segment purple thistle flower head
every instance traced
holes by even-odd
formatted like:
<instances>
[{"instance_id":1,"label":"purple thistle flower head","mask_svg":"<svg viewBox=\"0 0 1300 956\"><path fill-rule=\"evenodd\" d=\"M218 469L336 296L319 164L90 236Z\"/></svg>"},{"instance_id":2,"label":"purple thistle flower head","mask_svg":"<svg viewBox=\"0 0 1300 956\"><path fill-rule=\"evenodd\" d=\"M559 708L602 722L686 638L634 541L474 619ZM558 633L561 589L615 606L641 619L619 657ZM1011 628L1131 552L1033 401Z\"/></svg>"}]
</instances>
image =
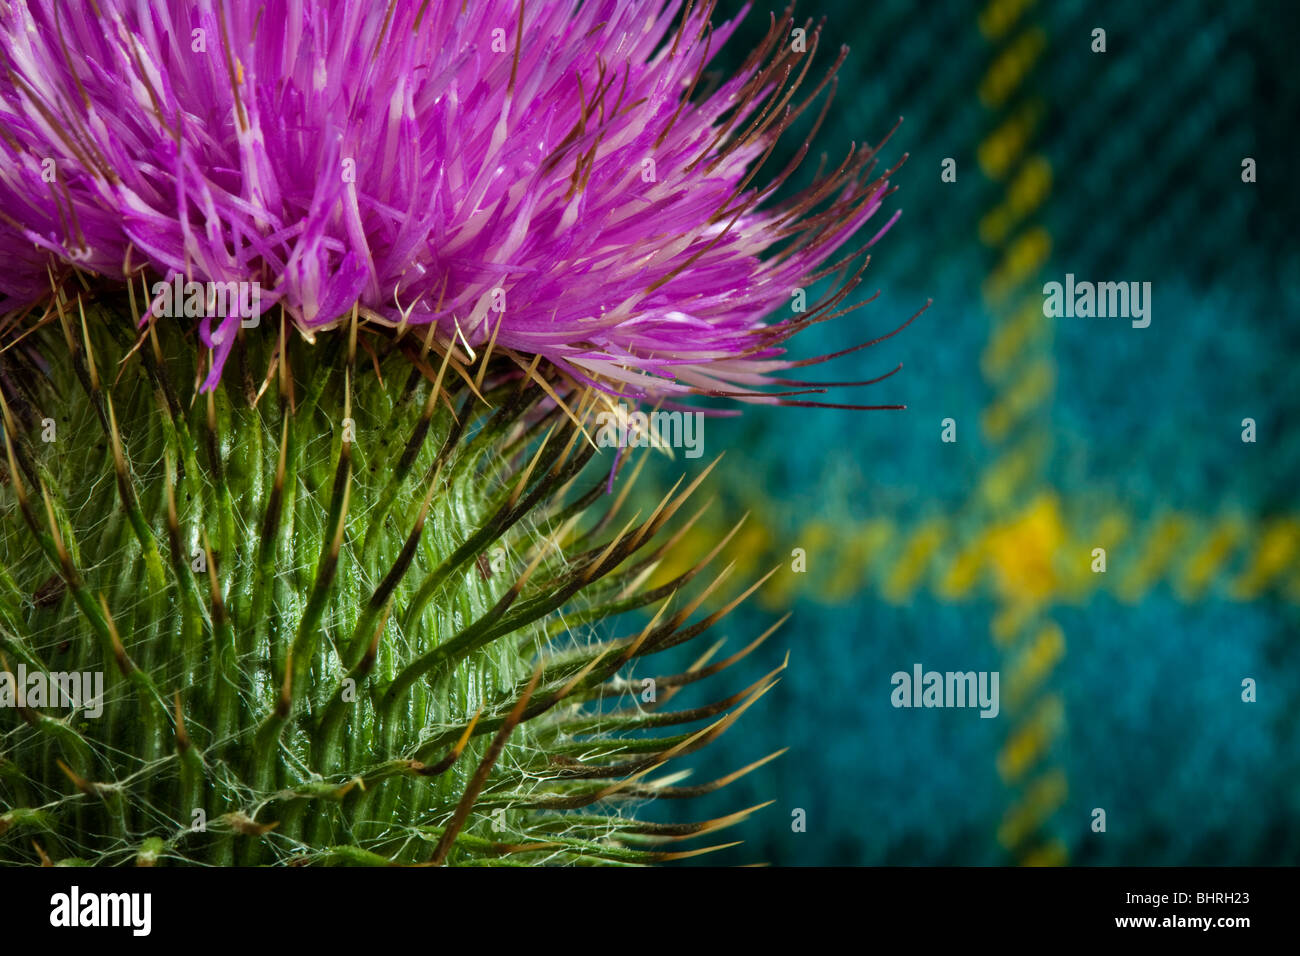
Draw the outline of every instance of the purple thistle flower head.
<instances>
[{"instance_id":1,"label":"purple thistle flower head","mask_svg":"<svg viewBox=\"0 0 1300 956\"><path fill-rule=\"evenodd\" d=\"M886 176L874 176L875 149L858 146L796 196L777 205L773 196L802 160L760 181L760 167L795 116L829 91L844 50L828 73L812 75L820 31L805 23L804 42L791 42L792 19L773 19L767 36L736 75L711 83L704 70L737 24L710 25L711 5L651 0L199 0L0 0L0 311L30 307L74 270L118 283L136 279L258 283L262 308L275 304L307 336L352 320L421 331L466 351L493 348L545 359L577 381L633 397L705 393L772 401L804 388L771 373L800 364L782 357L785 338L830 316L861 280L860 256L894 220L849 244L891 192ZM238 333L239 315L231 307L200 322L201 340L213 350L211 388ZM822 301L783 321L766 321L800 289L832 273L841 281Z\"/></svg>"}]
</instances>

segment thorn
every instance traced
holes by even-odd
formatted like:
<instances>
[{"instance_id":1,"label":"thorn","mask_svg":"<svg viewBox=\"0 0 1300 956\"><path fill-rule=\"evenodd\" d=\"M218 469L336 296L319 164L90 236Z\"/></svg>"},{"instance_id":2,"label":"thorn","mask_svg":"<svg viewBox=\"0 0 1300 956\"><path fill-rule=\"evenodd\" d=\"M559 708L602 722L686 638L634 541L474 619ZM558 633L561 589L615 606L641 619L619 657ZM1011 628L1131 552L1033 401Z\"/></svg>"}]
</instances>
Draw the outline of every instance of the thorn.
<instances>
[{"instance_id":1,"label":"thorn","mask_svg":"<svg viewBox=\"0 0 1300 956\"><path fill-rule=\"evenodd\" d=\"M674 630L689 619L692 614L710 597L714 590L728 578L735 568L735 561L727 564L709 584L689 603L675 614L666 627L669 631Z\"/></svg>"},{"instance_id":2,"label":"thorn","mask_svg":"<svg viewBox=\"0 0 1300 956\"><path fill-rule=\"evenodd\" d=\"M105 617L107 627L112 644L115 658L119 669L124 676L129 675L135 669L133 663L128 656L123 645L117 628L106 600L101 592L99 596L99 602Z\"/></svg>"},{"instance_id":3,"label":"thorn","mask_svg":"<svg viewBox=\"0 0 1300 956\"><path fill-rule=\"evenodd\" d=\"M266 824L261 824L250 818L241 811L225 814L221 819L227 823L237 832L243 835L262 836L279 826L279 821Z\"/></svg>"},{"instance_id":4,"label":"thorn","mask_svg":"<svg viewBox=\"0 0 1300 956\"><path fill-rule=\"evenodd\" d=\"M425 421L430 420L438 398L442 393L442 386L446 370L451 358L451 350L449 347L443 354L443 358L436 376L432 390L428 399L422 416ZM448 398L448 407L452 404ZM430 329L436 327L432 323Z\"/></svg>"},{"instance_id":5,"label":"thorn","mask_svg":"<svg viewBox=\"0 0 1300 956\"><path fill-rule=\"evenodd\" d=\"M463 332L460 327L457 318L453 315L453 320L455 331L469 357L470 365L476 360L477 356L465 337Z\"/></svg>"},{"instance_id":6,"label":"thorn","mask_svg":"<svg viewBox=\"0 0 1300 956\"><path fill-rule=\"evenodd\" d=\"M178 750L185 752L191 745L185 726L182 705L181 695L178 690L174 696L175 733Z\"/></svg>"},{"instance_id":7,"label":"thorn","mask_svg":"<svg viewBox=\"0 0 1300 956\"><path fill-rule=\"evenodd\" d=\"M382 635L391 614L392 604L391 599L385 606L383 614L374 632L371 643L357 667L358 676L363 676L369 673L375 662Z\"/></svg>"},{"instance_id":8,"label":"thorn","mask_svg":"<svg viewBox=\"0 0 1300 956\"><path fill-rule=\"evenodd\" d=\"M543 391L566 415L577 428L581 430L591 447L598 450L596 443L587 431L584 425L569 407L545 379L536 372L537 363L535 359L530 365L526 365L512 352L507 352L525 372L526 376L537 384Z\"/></svg>"},{"instance_id":9,"label":"thorn","mask_svg":"<svg viewBox=\"0 0 1300 956\"><path fill-rule=\"evenodd\" d=\"M64 295L58 287L54 279L52 271L47 264L47 274L50 279L53 300L60 323L70 354L75 356L81 348L72 336L68 321L63 309Z\"/></svg>"},{"instance_id":10,"label":"thorn","mask_svg":"<svg viewBox=\"0 0 1300 956\"><path fill-rule=\"evenodd\" d=\"M287 447L289 420L289 416L284 416L282 424L282 433L279 451L276 474L274 480L274 489L278 492L282 492L284 484L287 466Z\"/></svg>"},{"instance_id":11,"label":"thorn","mask_svg":"<svg viewBox=\"0 0 1300 956\"><path fill-rule=\"evenodd\" d=\"M756 812L774 804L777 800L770 800L720 817L694 823L680 824L645 824L641 826L631 826L625 832L631 833L665 841L685 840L723 829L740 823Z\"/></svg>"},{"instance_id":12,"label":"thorn","mask_svg":"<svg viewBox=\"0 0 1300 956\"><path fill-rule=\"evenodd\" d=\"M56 518L52 502L46 487L42 481L41 486L42 496L45 506L51 533L60 562L66 576L71 580L74 576L72 562L61 535Z\"/></svg>"},{"instance_id":13,"label":"thorn","mask_svg":"<svg viewBox=\"0 0 1300 956\"><path fill-rule=\"evenodd\" d=\"M113 449L114 468L119 481L125 484L124 491L129 492L129 476L122 444L111 397L106 394L105 399L108 408L110 429L110 433Z\"/></svg>"},{"instance_id":14,"label":"thorn","mask_svg":"<svg viewBox=\"0 0 1300 956\"><path fill-rule=\"evenodd\" d=\"M216 563L213 556L206 530L200 530L209 580L211 598L214 610L214 616L224 619L225 608L217 575Z\"/></svg>"},{"instance_id":15,"label":"thorn","mask_svg":"<svg viewBox=\"0 0 1300 956\"><path fill-rule=\"evenodd\" d=\"M550 438L554 432L556 426L552 425L542 440L508 499L508 507L513 508L523 493L532 474L545 449Z\"/></svg>"},{"instance_id":16,"label":"thorn","mask_svg":"<svg viewBox=\"0 0 1300 956\"><path fill-rule=\"evenodd\" d=\"M358 321L358 311L359 301L353 305L349 327L348 344L347 369L349 371L355 367Z\"/></svg>"},{"instance_id":17,"label":"thorn","mask_svg":"<svg viewBox=\"0 0 1300 956\"><path fill-rule=\"evenodd\" d=\"M497 337L504 320L504 310L500 315L491 335L481 360L479 369L475 377L475 386L481 388L482 384Z\"/></svg>"},{"instance_id":18,"label":"thorn","mask_svg":"<svg viewBox=\"0 0 1300 956\"><path fill-rule=\"evenodd\" d=\"M456 837L463 825L487 780L489 774L513 730L520 720L542 674L542 665L539 661L527 686L489 746L473 776L467 785L449 823L443 831L430 862L434 866L442 865Z\"/></svg>"},{"instance_id":19,"label":"thorn","mask_svg":"<svg viewBox=\"0 0 1300 956\"><path fill-rule=\"evenodd\" d=\"M280 693L276 708L276 715L281 718L287 718L292 708L292 693L294 661L291 647L285 658L285 670Z\"/></svg>"},{"instance_id":20,"label":"thorn","mask_svg":"<svg viewBox=\"0 0 1300 956\"><path fill-rule=\"evenodd\" d=\"M10 478L20 507L30 524L34 525L29 505L28 497L15 458L13 447L13 422L7 401L3 398L3 390L0 390L0 406L3 410L4 424L4 438Z\"/></svg>"},{"instance_id":21,"label":"thorn","mask_svg":"<svg viewBox=\"0 0 1300 956\"><path fill-rule=\"evenodd\" d=\"M77 302L80 315L88 369L92 391L100 392L100 381L88 332L87 324L81 296L78 292Z\"/></svg>"},{"instance_id":22,"label":"thorn","mask_svg":"<svg viewBox=\"0 0 1300 956\"><path fill-rule=\"evenodd\" d=\"M786 747L774 752L722 777L708 783L679 789L675 791L661 793L660 796L677 797L691 797L700 796L717 791L787 753L790 748Z\"/></svg>"},{"instance_id":23,"label":"thorn","mask_svg":"<svg viewBox=\"0 0 1300 956\"><path fill-rule=\"evenodd\" d=\"M654 854L652 858L658 862L668 862L690 858L731 848L742 844L744 841L734 841L729 843L683 851Z\"/></svg>"},{"instance_id":24,"label":"thorn","mask_svg":"<svg viewBox=\"0 0 1300 956\"><path fill-rule=\"evenodd\" d=\"M602 566L607 559L638 519L641 514L638 510L610 542L596 560L589 565L584 574L583 581L584 585L588 583L602 570Z\"/></svg>"},{"instance_id":25,"label":"thorn","mask_svg":"<svg viewBox=\"0 0 1300 956\"><path fill-rule=\"evenodd\" d=\"M97 786L81 777L77 774L65 763L60 759L56 759L56 763L62 771L76 787L80 791L85 795L94 797L98 795Z\"/></svg>"},{"instance_id":26,"label":"thorn","mask_svg":"<svg viewBox=\"0 0 1300 956\"><path fill-rule=\"evenodd\" d=\"M179 530L179 522L175 494L175 489L170 451L166 450L164 456L165 460L164 475L167 504L167 520L169 534L173 548L178 556L180 547Z\"/></svg>"},{"instance_id":27,"label":"thorn","mask_svg":"<svg viewBox=\"0 0 1300 956\"><path fill-rule=\"evenodd\" d=\"M349 480L344 486L340 512L333 539L331 543L330 558L331 562L337 562L341 549L341 545L346 529L346 520L349 507L351 484Z\"/></svg>"},{"instance_id":28,"label":"thorn","mask_svg":"<svg viewBox=\"0 0 1300 956\"><path fill-rule=\"evenodd\" d=\"M281 308L280 341L278 366L280 391L282 400L287 400L291 415L296 414L296 403L294 391L293 377L290 365L287 347L287 338L288 318L282 301Z\"/></svg>"},{"instance_id":29,"label":"thorn","mask_svg":"<svg viewBox=\"0 0 1300 956\"><path fill-rule=\"evenodd\" d=\"M349 792L358 787L364 792L365 791L364 780L360 775L356 775L348 781L335 789L330 796L337 800L342 800Z\"/></svg>"},{"instance_id":30,"label":"thorn","mask_svg":"<svg viewBox=\"0 0 1300 956\"><path fill-rule=\"evenodd\" d=\"M465 728L457 742L445 757L436 764L427 766L423 765L414 768L416 773L422 776L437 776L444 772L458 760L464 749L482 713L483 708L481 705Z\"/></svg>"},{"instance_id":31,"label":"thorn","mask_svg":"<svg viewBox=\"0 0 1300 956\"><path fill-rule=\"evenodd\" d=\"M761 578L753 583L748 589L725 606L707 617L701 623L705 628L709 627L726 616L749 597L778 571L784 566L779 564Z\"/></svg>"}]
</instances>

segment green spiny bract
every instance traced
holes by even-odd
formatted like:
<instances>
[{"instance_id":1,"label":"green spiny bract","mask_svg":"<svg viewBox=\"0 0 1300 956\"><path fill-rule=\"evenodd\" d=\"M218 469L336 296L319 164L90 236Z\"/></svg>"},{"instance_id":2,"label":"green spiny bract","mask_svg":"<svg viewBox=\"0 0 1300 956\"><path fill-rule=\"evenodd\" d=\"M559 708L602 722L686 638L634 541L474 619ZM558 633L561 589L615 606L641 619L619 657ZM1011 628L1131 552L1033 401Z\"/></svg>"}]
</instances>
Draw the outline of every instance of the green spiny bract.
<instances>
[{"instance_id":1,"label":"green spiny bract","mask_svg":"<svg viewBox=\"0 0 1300 956\"><path fill-rule=\"evenodd\" d=\"M646 862L681 855L671 841L737 822L747 811L697 825L637 823L616 802L707 792L737 775L686 788L657 777L665 761L704 746L772 685L774 675L716 704L675 713L657 709L682 686L715 673L753 648L680 674L658 675L639 659L695 638L731 607L694 621L699 602L679 592L718 552L666 583L646 584L691 520L686 503L698 480L639 516L620 513L627 494L607 494L608 466L583 469L596 450L576 423L599 399L499 353L462 364L441 344L356 329L309 345L284 328L243 331L222 385L208 394L197 389L206 371L187 331L163 319L138 336L125 303L64 302L25 338L11 332L0 367L6 444L0 578L0 675L103 673L102 713L52 700L0 707L0 861L8 863L324 863ZM657 703L642 700L642 677L654 675Z\"/></svg>"}]
</instances>

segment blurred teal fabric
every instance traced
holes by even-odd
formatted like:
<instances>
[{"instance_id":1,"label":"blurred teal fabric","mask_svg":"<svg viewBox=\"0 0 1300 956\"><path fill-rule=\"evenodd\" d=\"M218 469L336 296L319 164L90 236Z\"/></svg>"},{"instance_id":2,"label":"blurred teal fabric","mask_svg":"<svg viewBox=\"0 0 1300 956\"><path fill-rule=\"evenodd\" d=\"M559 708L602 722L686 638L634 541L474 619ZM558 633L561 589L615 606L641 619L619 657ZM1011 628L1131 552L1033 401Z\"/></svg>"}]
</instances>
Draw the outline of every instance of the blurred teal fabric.
<instances>
[{"instance_id":1,"label":"blurred teal fabric","mask_svg":"<svg viewBox=\"0 0 1300 956\"><path fill-rule=\"evenodd\" d=\"M882 293L873 304L795 339L798 358L835 350L888 333L932 297L934 305L900 336L821 368L810 379L863 380L905 364L894 378L828 399L907 404L906 412L868 412L760 407L707 425L704 460L655 464L663 475L693 474L720 451L714 529L752 512L731 554L750 578L781 565L767 588L724 622L734 650L792 609L792 620L728 675L740 689L791 657L782 681L714 744L688 760L699 784L788 745L790 751L705 799L649 809L660 818L696 819L774 801L715 840L745 843L700 862L799 864L1283 864L1300 860L1300 761L1295 718L1300 701L1297 386L1300 289L1293 178L1300 86L1295 9L1286 3L944 2L805 0L796 16L826 20L819 62L850 44L832 111L814 144L835 163L853 141L876 140L906 118L881 153L884 167L909 153L884 214L901 207L904 216L875 249L863 294ZM1043 284L1069 272L1083 280L1152 282L1152 324L1139 330L1123 319L1024 317ZM928 669L1001 672L1002 712L993 720L962 709L894 709L889 675L919 662ZM758 5L717 65L731 70L766 26L768 7ZM1014 254L1032 263L1000 300L996 277ZM995 139L1009 125L1029 132L1001 167ZM795 132L771 160L777 171L799 142ZM1039 549L1051 573L1018 570ZM1093 547L1107 548L1106 575L1092 573ZM806 548L807 573L791 571L791 551ZM1242 182L1244 158L1255 159L1257 182ZM957 442L940 441L943 420L954 420ZM1241 441L1245 418L1255 420L1256 442ZM1256 701L1243 702L1243 679L1255 681ZM1106 52L1093 52L1095 29L1105 29ZM940 178L947 158L955 160L956 182Z\"/></svg>"}]
</instances>

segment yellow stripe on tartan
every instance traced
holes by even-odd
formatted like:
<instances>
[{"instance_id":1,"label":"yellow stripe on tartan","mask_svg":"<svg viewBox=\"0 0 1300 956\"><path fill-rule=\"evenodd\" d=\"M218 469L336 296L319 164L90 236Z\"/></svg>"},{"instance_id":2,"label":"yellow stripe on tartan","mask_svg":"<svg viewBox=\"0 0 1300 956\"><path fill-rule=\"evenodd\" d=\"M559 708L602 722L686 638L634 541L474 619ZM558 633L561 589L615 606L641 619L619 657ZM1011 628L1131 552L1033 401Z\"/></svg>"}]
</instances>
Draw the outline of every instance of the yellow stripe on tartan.
<instances>
[{"instance_id":1,"label":"yellow stripe on tartan","mask_svg":"<svg viewBox=\"0 0 1300 956\"><path fill-rule=\"evenodd\" d=\"M1187 533L1190 522L1184 515L1168 514L1158 519L1145 537L1140 556L1119 577L1118 596L1127 603L1136 603L1145 597L1167 571Z\"/></svg>"},{"instance_id":2,"label":"yellow stripe on tartan","mask_svg":"<svg viewBox=\"0 0 1300 956\"><path fill-rule=\"evenodd\" d=\"M963 599L982 581L988 560L987 539L982 533L958 551L945 570L941 570L938 576L937 593L940 598L950 602Z\"/></svg>"},{"instance_id":3,"label":"yellow stripe on tartan","mask_svg":"<svg viewBox=\"0 0 1300 956\"><path fill-rule=\"evenodd\" d=\"M770 551L773 543L769 529L760 522L747 521L732 543L731 558L735 563L735 571L742 579L762 574L768 569L762 565L761 557Z\"/></svg>"},{"instance_id":4,"label":"yellow stripe on tartan","mask_svg":"<svg viewBox=\"0 0 1300 956\"><path fill-rule=\"evenodd\" d=\"M995 324L991 337L982 354L981 365L986 380L994 382L1006 376L1017 358L1027 351L1036 338L1050 332L1050 321L1043 316L1043 300L1040 294L1036 293L1026 297L1019 308L1006 320Z\"/></svg>"},{"instance_id":5,"label":"yellow stripe on tartan","mask_svg":"<svg viewBox=\"0 0 1300 956\"><path fill-rule=\"evenodd\" d=\"M1020 865L1027 867L1056 867L1063 866L1068 863L1068 849L1062 841L1054 838L1047 843L1034 849L1020 858Z\"/></svg>"},{"instance_id":6,"label":"yellow stripe on tartan","mask_svg":"<svg viewBox=\"0 0 1300 956\"><path fill-rule=\"evenodd\" d=\"M838 552L840 534L826 521L814 520L800 527L793 539L777 541L766 528L761 538L741 537L732 544L729 554L745 554L745 572L741 579L746 580L764 574L774 563L783 566L756 595L757 601L766 609L785 609L799 595L816 590L829 574L839 570L843 562ZM803 571L794 571L795 548L804 551ZM717 535L725 534L725 529L717 529ZM746 527L756 523L749 520Z\"/></svg>"},{"instance_id":7,"label":"yellow stripe on tartan","mask_svg":"<svg viewBox=\"0 0 1300 956\"><path fill-rule=\"evenodd\" d=\"M1020 84L1041 55L1046 45L1046 34L1040 27L1030 27L1025 30L1003 48L986 73L979 86L979 96L984 105L990 108L1000 108Z\"/></svg>"},{"instance_id":8,"label":"yellow stripe on tartan","mask_svg":"<svg viewBox=\"0 0 1300 956\"><path fill-rule=\"evenodd\" d=\"M863 590L866 577L871 573L876 559L889 544L897 532L892 522L876 519L854 530L843 550L834 556L834 566L828 577L822 578L825 582L824 595L828 601L846 600Z\"/></svg>"},{"instance_id":9,"label":"yellow stripe on tartan","mask_svg":"<svg viewBox=\"0 0 1300 956\"><path fill-rule=\"evenodd\" d=\"M1095 592L1120 587L1130 573L1127 558L1130 549L1120 550L1130 535L1130 519L1126 513L1113 510L1104 513L1079 534L1070 530L1066 558L1060 566L1060 589L1056 597L1057 601L1079 602ZM1105 506L1092 500L1086 499L1076 503L1075 511L1095 513ZM1096 549L1103 549L1105 558L1104 572L1100 563L1101 556L1096 554Z\"/></svg>"},{"instance_id":10,"label":"yellow stripe on tartan","mask_svg":"<svg viewBox=\"0 0 1300 956\"><path fill-rule=\"evenodd\" d=\"M1034 835L1064 803L1069 793L1065 773L1058 768L1054 768L1037 778L1026 787L1021 797L1007 812L998 831L998 840L1003 847L1009 850L1016 850Z\"/></svg>"},{"instance_id":11,"label":"yellow stripe on tartan","mask_svg":"<svg viewBox=\"0 0 1300 956\"><path fill-rule=\"evenodd\" d=\"M1044 683L1065 653L1064 633L1055 621L1048 621L1015 657L1002 683L1002 691L1011 710L1015 711Z\"/></svg>"},{"instance_id":12,"label":"yellow stripe on tartan","mask_svg":"<svg viewBox=\"0 0 1300 956\"><path fill-rule=\"evenodd\" d=\"M984 433L996 442L1004 440L1012 428L1051 396L1055 387L1055 365L1049 358L1040 358L1029 363L1014 382L985 411L981 419Z\"/></svg>"},{"instance_id":13,"label":"yellow stripe on tartan","mask_svg":"<svg viewBox=\"0 0 1300 956\"><path fill-rule=\"evenodd\" d=\"M989 532L989 554L994 573L994 583L1001 596L1014 601L1029 600L1044 602L1058 592L1059 578L1056 570L1062 548L1066 541L1066 532L1057 497L1052 493L1039 493L1029 505Z\"/></svg>"},{"instance_id":14,"label":"yellow stripe on tartan","mask_svg":"<svg viewBox=\"0 0 1300 956\"><path fill-rule=\"evenodd\" d=\"M1008 116L1001 124L978 145L976 156L982 171L992 180L1001 181L1019 159L1044 116L1045 108L1041 99L1035 97L1029 99Z\"/></svg>"},{"instance_id":15,"label":"yellow stripe on tartan","mask_svg":"<svg viewBox=\"0 0 1300 956\"><path fill-rule=\"evenodd\" d=\"M1091 533L1091 544L1095 547L1103 547L1110 551L1114 550L1129 534L1130 522L1127 515L1118 511L1107 511L1095 524Z\"/></svg>"},{"instance_id":16,"label":"yellow stripe on tartan","mask_svg":"<svg viewBox=\"0 0 1300 956\"><path fill-rule=\"evenodd\" d=\"M810 521L787 540L765 529L737 537L732 550L737 577L753 576L778 563L786 566L757 596L766 606L783 607L798 594L830 603L844 602L868 588L896 603L912 600L923 588L948 603L980 598L992 592L1001 602L991 625L996 646L1007 650L1033 626L1037 611L1056 603L1076 604L1102 590L1129 604L1168 584L1187 603L1217 592L1239 600L1257 600L1266 594L1300 604L1300 515L1282 515L1254 525L1234 515L1198 516L1169 511L1143 526L1112 502L1063 499L1051 486L1031 485L1042 449L1032 433L984 472L984 482L1006 485L997 495L999 508L986 510L985 523L972 523L963 512L929 518L920 525L901 526L885 516L856 524ZM656 571L651 583L658 586L686 570L730 528L705 520L693 528ZM794 573L790 567L795 546L807 551L807 573ZM1089 528L1073 527L1067 517L1085 512L1102 514ZM1092 573L1094 547L1107 549L1107 574ZM751 512L765 508L760 500L749 502Z\"/></svg>"},{"instance_id":17,"label":"yellow stripe on tartan","mask_svg":"<svg viewBox=\"0 0 1300 956\"><path fill-rule=\"evenodd\" d=\"M982 291L985 301L994 306L1000 306L1010 294L1027 279L1037 274L1050 256L1052 243L1049 232L1041 226L1031 226L1006 246L1001 259L984 283Z\"/></svg>"},{"instance_id":18,"label":"yellow stripe on tartan","mask_svg":"<svg viewBox=\"0 0 1300 956\"><path fill-rule=\"evenodd\" d=\"M978 23L981 32L987 39L994 40L999 39L1006 34L1028 7L1032 4L1034 0L994 0L979 14Z\"/></svg>"},{"instance_id":19,"label":"yellow stripe on tartan","mask_svg":"<svg viewBox=\"0 0 1300 956\"><path fill-rule=\"evenodd\" d=\"M1005 782L1010 783L1017 781L1040 761L1061 731L1064 723L1064 707L1059 694L1053 693L1044 697L1033 710L1013 731L999 752L997 762L999 774Z\"/></svg>"},{"instance_id":20,"label":"yellow stripe on tartan","mask_svg":"<svg viewBox=\"0 0 1300 956\"><path fill-rule=\"evenodd\" d=\"M1249 601L1257 597L1294 562L1300 549L1300 522L1293 518L1276 518L1269 521L1258 537L1249 566L1231 585L1230 594L1237 600Z\"/></svg>"},{"instance_id":21,"label":"yellow stripe on tartan","mask_svg":"<svg viewBox=\"0 0 1300 956\"><path fill-rule=\"evenodd\" d=\"M1050 449L1050 440L1038 433L1026 436L1006 451L981 473L976 493L976 499L996 514L1004 511L1020 498L1020 493L1031 479L1040 473Z\"/></svg>"},{"instance_id":22,"label":"yellow stripe on tartan","mask_svg":"<svg viewBox=\"0 0 1300 956\"><path fill-rule=\"evenodd\" d=\"M1016 637L1028 627L1032 619L1039 613L1040 605L1036 600L1021 600L1004 604L994 615L991 626L994 642L999 649L1006 650L1014 644Z\"/></svg>"},{"instance_id":23,"label":"yellow stripe on tartan","mask_svg":"<svg viewBox=\"0 0 1300 956\"><path fill-rule=\"evenodd\" d=\"M1005 242L1012 229L1040 206L1049 194L1052 180L1050 163L1039 154L1028 158L1020 168L1008 189L1006 199L983 217L979 225L980 239L986 246L995 247Z\"/></svg>"},{"instance_id":24,"label":"yellow stripe on tartan","mask_svg":"<svg viewBox=\"0 0 1300 956\"><path fill-rule=\"evenodd\" d=\"M908 539L901 554L897 558L883 586L882 595L886 601L899 605L910 599L917 588L921 583L934 555L945 538L945 523L937 520L925 521Z\"/></svg>"},{"instance_id":25,"label":"yellow stripe on tartan","mask_svg":"<svg viewBox=\"0 0 1300 956\"><path fill-rule=\"evenodd\" d=\"M1179 595L1186 603L1202 597L1215 575L1232 557L1236 547L1244 535L1240 520L1226 517L1215 524L1204 541L1182 568L1175 582Z\"/></svg>"}]
</instances>

